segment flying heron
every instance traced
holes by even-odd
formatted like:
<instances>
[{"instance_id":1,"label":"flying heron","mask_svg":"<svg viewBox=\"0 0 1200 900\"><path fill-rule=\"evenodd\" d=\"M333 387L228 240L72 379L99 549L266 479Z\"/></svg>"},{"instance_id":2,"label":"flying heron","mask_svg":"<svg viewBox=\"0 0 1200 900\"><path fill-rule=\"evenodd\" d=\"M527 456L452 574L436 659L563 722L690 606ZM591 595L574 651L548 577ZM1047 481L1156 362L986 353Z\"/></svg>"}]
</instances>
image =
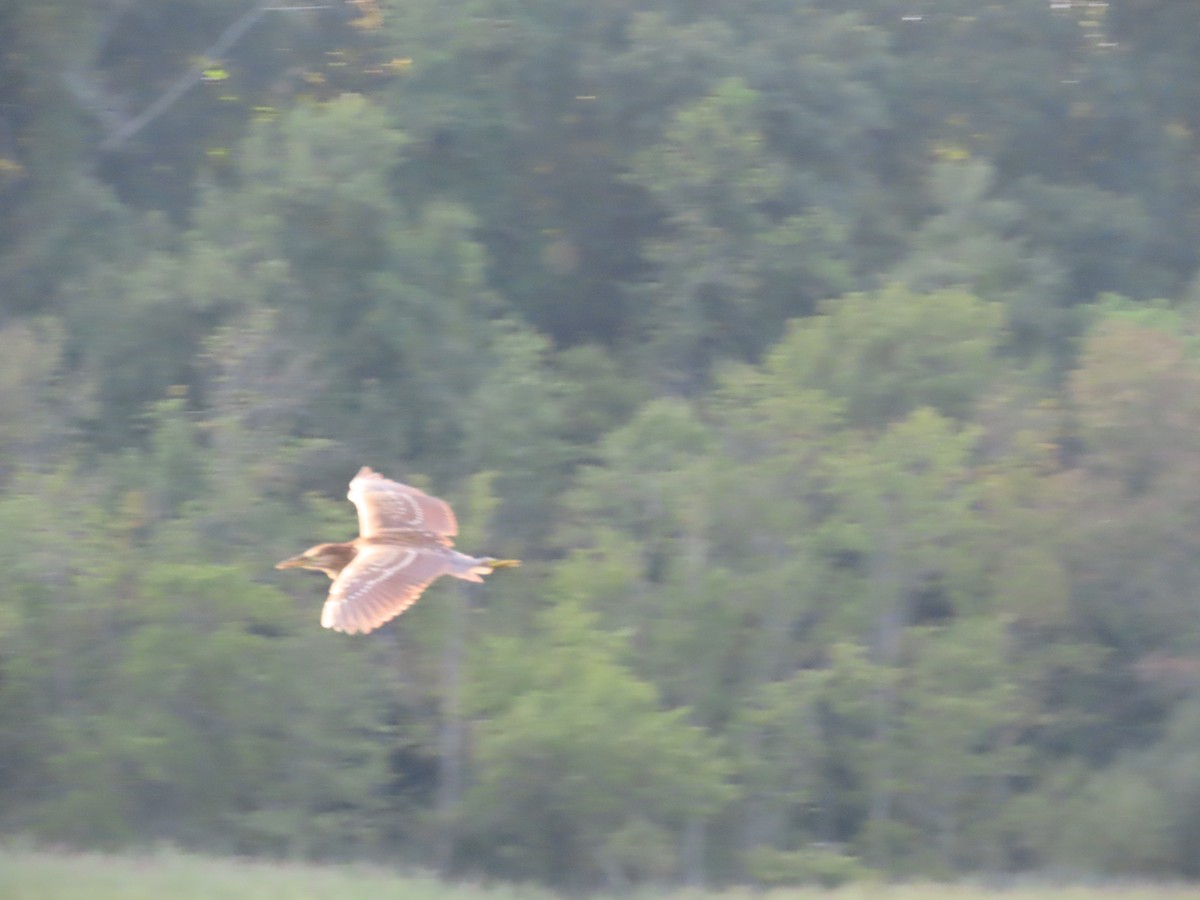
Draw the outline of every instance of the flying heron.
<instances>
[{"instance_id":1,"label":"flying heron","mask_svg":"<svg viewBox=\"0 0 1200 900\"><path fill-rule=\"evenodd\" d=\"M276 565L276 569L303 568L324 571L333 581L320 618L323 627L348 633L368 633L410 608L433 581L444 575L478 583L495 569L519 566L521 561L469 556L453 549L453 538L458 532L457 520L449 504L414 487L386 478L364 466L350 483L347 497L357 508L360 536L349 542L319 544Z\"/></svg>"}]
</instances>

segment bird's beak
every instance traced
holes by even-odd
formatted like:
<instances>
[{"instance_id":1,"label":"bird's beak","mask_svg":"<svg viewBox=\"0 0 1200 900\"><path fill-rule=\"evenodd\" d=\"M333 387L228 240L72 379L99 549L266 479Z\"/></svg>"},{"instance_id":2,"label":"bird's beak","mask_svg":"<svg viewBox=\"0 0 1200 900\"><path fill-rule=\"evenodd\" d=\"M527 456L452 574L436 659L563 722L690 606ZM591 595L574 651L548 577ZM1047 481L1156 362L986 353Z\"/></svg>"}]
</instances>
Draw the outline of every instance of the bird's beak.
<instances>
[{"instance_id":1,"label":"bird's beak","mask_svg":"<svg viewBox=\"0 0 1200 900\"><path fill-rule=\"evenodd\" d=\"M275 569L285 569L303 567L305 563L305 558L303 555L299 555L283 560L275 565Z\"/></svg>"}]
</instances>

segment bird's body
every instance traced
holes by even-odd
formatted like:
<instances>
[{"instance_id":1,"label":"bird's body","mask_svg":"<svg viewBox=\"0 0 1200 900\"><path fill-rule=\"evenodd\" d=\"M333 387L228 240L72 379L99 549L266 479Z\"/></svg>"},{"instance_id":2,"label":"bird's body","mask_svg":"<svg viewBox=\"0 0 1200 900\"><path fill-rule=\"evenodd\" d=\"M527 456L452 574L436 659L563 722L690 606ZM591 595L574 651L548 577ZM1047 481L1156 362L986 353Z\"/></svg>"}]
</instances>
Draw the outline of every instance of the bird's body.
<instances>
[{"instance_id":1,"label":"bird's body","mask_svg":"<svg viewBox=\"0 0 1200 900\"><path fill-rule=\"evenodd\" d=\"M278 563L276 568L306 568L324 571L333 581L322 612L322 626L347 633L368 633L408 609L434 580L445 575L476 582L497 568L518 566L520 561L468 556L453 549L453 538L458 532L456 517L448 504L413 487L386 478L364 466L351 482L348 497L357 507L361 535L347 543L319 544L299 555Z\"/></svg>"}]
</instances>

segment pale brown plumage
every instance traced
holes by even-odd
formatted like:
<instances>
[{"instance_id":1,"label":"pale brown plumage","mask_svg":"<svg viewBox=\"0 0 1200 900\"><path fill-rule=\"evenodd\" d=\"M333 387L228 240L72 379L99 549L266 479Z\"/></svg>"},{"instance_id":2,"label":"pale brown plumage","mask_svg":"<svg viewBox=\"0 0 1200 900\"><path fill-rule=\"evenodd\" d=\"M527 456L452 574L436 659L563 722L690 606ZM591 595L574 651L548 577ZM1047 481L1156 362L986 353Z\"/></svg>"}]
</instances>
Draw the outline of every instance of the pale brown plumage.
<instances>
[{"instance_id":1,"label":"pale brown plumage","mask_svg":"<svg viewBox=\"0 0 1200 900\"><path fill-rule=\"evenodd\" d=\"M453 549L453 537L459 532L456 518L449 504L414 487L385 478L364 466L350 483L348 498L356 505L361 535L347 543L320 544L275 565L280 569L298 567L324 571L333 581L321 615L322 626L347 633L368 633L408 609L434 580L444 575L477 582L495 569L517 566L520 561L468 556Z\"/></svg>"}]
</instances>

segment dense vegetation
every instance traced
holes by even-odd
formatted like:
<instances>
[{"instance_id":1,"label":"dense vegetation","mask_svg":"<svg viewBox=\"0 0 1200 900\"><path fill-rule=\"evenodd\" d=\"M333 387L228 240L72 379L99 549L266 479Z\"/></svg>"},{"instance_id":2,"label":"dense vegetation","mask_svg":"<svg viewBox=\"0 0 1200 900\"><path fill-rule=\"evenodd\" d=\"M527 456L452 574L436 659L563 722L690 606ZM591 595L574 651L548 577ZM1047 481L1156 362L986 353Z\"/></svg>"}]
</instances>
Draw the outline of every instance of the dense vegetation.
<instances>
[{"instance_id":1,"label":"dense vegetation","mask_svg":"<svg viewBox=\"0 0 1200 900\"><path fill-rule=\"evenodd\" d=\"M1171 0L903 0L740 0L382 0L298 9L223 0L1 0L0 18L0 830L87 848L165 840L207 851L297 857L403 859L466 875L616 887L645 879L766 883L1047 869L1195 878L1200 870L1200 292L1200 6ZM366 639L323 633L317 623L323 580L278 577L270 565L310 543L354 533L344 485L360 464L435 488L461 511L464 548L528 561L474 593L443 583L401 621Z\"/></svg>"}]
</instances>

